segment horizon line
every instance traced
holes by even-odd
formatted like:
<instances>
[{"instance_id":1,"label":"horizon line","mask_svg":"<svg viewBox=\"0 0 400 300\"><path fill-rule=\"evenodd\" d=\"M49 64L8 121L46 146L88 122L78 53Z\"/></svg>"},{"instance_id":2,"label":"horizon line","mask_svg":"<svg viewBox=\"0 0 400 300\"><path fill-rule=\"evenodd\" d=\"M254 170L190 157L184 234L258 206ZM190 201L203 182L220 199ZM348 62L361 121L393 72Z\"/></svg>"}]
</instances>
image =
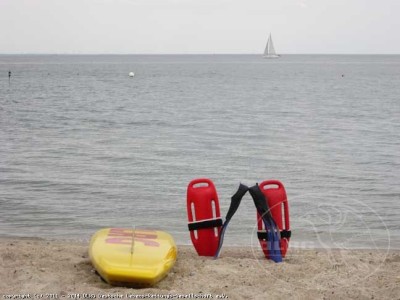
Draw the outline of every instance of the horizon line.
<instances>
[{"instance_id":1,"label":"horizon line","mask_svg":"<svg viewBox=\"0 0 400 300\"><path fill-rule=\"evenodd\" d=\"M19 53L0 53L0 55L72 55L103 55L136 55L140 56L149 55L147 56L174 55L206 55L214 56L223 55L258 55L262 56L264 53L89 53L91 52L85 53L50 53L42 52L44 53L36 52L38 53L32 52L21 52ZM400 55L400 53L280 53L279 55L283 56L288 55Z\"/></svg>"}]
</instances>

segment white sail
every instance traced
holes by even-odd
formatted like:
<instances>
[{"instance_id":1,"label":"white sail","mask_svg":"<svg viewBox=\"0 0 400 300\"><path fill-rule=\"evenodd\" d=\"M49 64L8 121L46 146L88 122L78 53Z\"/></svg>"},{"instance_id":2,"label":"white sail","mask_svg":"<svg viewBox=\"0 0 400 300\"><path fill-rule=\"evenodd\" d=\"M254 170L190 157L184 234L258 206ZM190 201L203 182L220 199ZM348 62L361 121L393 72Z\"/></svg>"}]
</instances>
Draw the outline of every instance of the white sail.
<instances>
[{"instance_id":1,"label":"white sail","mask_svg":"<svg viewBox=\"0 0 400 300\"><path fill-rule=\"evenodd\" d=\"M263 57L266 58L277 58L280 56L276 54L274 46L272 40L271 34L270 33L265 49Z\"/></svg>"}]
</instances>

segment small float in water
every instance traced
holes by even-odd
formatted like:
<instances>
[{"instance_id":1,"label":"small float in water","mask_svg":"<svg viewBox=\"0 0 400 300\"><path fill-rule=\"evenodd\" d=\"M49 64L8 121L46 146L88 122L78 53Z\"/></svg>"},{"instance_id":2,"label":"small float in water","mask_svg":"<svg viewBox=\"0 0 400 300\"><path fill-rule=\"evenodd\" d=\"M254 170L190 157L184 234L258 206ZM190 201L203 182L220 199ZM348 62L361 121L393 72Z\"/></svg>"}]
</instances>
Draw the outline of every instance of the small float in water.
<instances>
[{"instance_id":1,"label":"small float in water","mask_svg":"<svg viewBox=\"0 0 400 300\"><path fill-rule=\"evenodd\" d=\"M135 76L134 72L129 72L129 77L134 77Z\"/></svg>"}]
</instances>

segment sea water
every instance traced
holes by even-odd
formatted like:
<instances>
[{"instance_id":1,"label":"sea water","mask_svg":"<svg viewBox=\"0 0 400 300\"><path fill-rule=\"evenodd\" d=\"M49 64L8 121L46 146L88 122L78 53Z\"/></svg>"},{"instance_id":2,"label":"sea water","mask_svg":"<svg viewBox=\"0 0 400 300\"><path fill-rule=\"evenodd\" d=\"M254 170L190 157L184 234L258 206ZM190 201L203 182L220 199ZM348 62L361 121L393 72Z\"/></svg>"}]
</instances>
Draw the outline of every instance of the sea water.
<instances>
[{"instance_id":1,"label":"sea water","mask_svg":"<svg viewBox=\"0 0 400 300\"><path fill-rule=\"evenodd\" d=\"M216 184L223 218L240 182L249 185L268 179L278 179L285 185L289 202L293 245L308 247L383 248L400 248L400 56L336 55L285 55L278 59L268 60L255 55L0 55L0 236L22 236L67 239L87 239L97 230L104 227L137 227L156 228L170 232L179 244L190 244L187 227L186 190L191 179L202 177L211 178ZM226 245L257 245L255 208L250 196L246 194L226 233Z\"/></svg>"}]
</instances>

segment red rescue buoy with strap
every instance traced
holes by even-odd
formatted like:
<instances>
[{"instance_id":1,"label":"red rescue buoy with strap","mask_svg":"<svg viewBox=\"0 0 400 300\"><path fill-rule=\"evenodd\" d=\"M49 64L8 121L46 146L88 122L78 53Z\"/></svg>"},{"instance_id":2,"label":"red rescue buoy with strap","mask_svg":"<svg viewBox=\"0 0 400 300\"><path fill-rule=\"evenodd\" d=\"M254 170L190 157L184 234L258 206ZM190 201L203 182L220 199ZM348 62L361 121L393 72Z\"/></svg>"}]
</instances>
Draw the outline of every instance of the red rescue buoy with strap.
<instances>
[{"instance_id":1,"label":"red rescue buoy with strap","mask_svg":"<svg viewBox=\"0 0 400 300\"><path fill-rule=\"evenodd\" d=\"M195 179L190 182L187 189L187 203L188 225L192 242L199 256L214 256L218 248L220 231L222 224L222 220L220 216L220 210L218 197L215 186L210 179L202 178L198 179Z\"/></svg>"},{"instance_id":2,"label":"red rescue buoy with strap","mask_svg":"<svg viewBox=\"0 0 400 300\"><path fill-rule=\"evenodd\" d=\"M259 186L266 199L268 205L273 218L278 227L280 231L280 245L281 253L282 257L285 257L288 247L289 242L291 235L290 226L289 209L287 197L285 189L283 185L280 181L276 180L266 180L259 184ZM266 258L270 258L267 247L267 237L262 219L257 212L258 234L258 238L261 246Z\"/></svg>"}]
</instances>

